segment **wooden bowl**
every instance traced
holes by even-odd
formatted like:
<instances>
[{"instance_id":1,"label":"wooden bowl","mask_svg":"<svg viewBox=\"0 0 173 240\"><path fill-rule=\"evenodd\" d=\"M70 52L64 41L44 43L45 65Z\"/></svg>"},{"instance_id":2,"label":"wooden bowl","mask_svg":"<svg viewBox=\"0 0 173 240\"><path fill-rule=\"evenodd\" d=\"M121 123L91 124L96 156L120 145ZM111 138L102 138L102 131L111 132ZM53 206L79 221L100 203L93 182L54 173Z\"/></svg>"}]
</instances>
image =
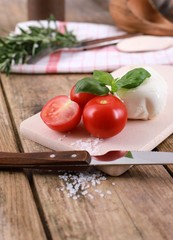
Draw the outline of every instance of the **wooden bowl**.
<instances>
[{"instance_id":1,"label":"wooden bowl","mask_svg":"<svg viewBox=\"0 0 173 240\"><path fill-rule=\"evenodd\" d=\"M173 22L169 21L157 8L155 3L149 0L115 0L110 0L109 5L109 10L114 22L115 22L116 26L128 32L133 33L137 32L145 34L153 35L168 36L173 36Z\"/></svg>"}]
</instances>

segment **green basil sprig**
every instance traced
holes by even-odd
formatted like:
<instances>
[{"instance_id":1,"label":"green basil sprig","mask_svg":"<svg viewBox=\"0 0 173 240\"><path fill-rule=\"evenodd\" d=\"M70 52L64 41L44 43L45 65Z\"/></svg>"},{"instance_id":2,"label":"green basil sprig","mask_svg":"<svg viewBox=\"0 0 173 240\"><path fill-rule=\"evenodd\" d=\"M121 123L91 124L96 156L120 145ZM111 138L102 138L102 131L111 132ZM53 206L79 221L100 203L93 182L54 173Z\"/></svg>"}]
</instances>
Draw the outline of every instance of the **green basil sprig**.
<instances>
[{"instance_id":1,"label":"green basil sprig","mask_svg":"<svg viewBox=\"0 0 173 240\"><path fill-rule=\"evenodd\" d=\"M75 87L75 92L77 93L81 92L85 92L94 94L102 96L103 95L105 95L109 93L109 89L105 84L101 84L99 81L95 81L95 79L91 77L88 77L84 78L78 81Z\"/></svg>"},{"instance_id":2,"label":"green basil sprig","mask_svg":"<svg viewBox=\"0 0 173 240\"><path fill-rule=\"evenodd\" d=\"M145 79L150 77L151 75L148 71L143 68L135 68L135 69L128 71L122 78L117 81L116 86L117 84L118 89L123 88L129 89L138 87Z\"/></svg>"},{"instance_id":3,"label":"green basil sprig","mask_svg":"<svg viewBox=\"0 0 173 240\"><path fill-rule=\"evenodd\" d=\"M102 96L107 94L110 93L112 94L116 92L122 88L129 89L138 87L141 83L143 83L145 79L149 78L151 75L148 71L143 68L133 68L135 69L129 71L124 75L120 78L116 78L114 79L112 75L110 73L102 71L96 70L93 73L92 77L86 77L78 81L75 87L75 91L76 93L85 92L94 94Z\"/></svg>"}]
</instances>

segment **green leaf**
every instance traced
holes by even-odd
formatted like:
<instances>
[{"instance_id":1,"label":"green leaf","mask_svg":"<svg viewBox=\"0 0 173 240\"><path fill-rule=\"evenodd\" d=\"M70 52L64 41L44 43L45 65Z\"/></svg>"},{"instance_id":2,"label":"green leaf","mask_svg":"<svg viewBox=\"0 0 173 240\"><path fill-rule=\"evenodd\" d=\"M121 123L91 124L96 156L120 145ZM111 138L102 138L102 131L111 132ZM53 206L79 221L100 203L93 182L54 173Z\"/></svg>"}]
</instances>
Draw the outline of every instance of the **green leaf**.
<instances>
[{"instance_id":1,"label":"green leaf","mask_svg":"<svg viewBox=\"0 0 173 240\"><path fill-rule=\"evenodd\" d=\"M131 152L129 150L125 156L125 157L129 158L133 158L133 156Z\"/></svg>"},{"instance_id":2,"label":"green leaf","mask_svg":"<svg viewBox=\"0 0 173 240\"><path fill-rule=\"evenodd\" d=\"M145 79L150 77L151 75L148 71L143 68L135 68L135 69L128 71L122 78L117 81L116 80L116 84L118 88L118 89L123 88L129 89L138 87Z\"/></svg>"},{"instance_id":3,"label":"green leaf","mask_svg":"<svg viewBox=\"0 0 173 240\"><path fill-rule=\"evenodd\" d=\"M101 96L106 95L109 93L109 88L108 88L99 82L97 80L96 82L94 78L85 77L87 78L84 78L80 80L76 83L75 90L76 93L85 92L94 94L99 95Z\"/></svg>"},{"instance_id":4,"label":"green leaf","mask_svg":"<svg viewBox=\"0 0 173 240\"><path fill-rule=\"evenodd\" d=\"M111 85L111 82L115 80L114 79L110 73L102 71L96 70L93 72L93 78L99 82L106 85Z\"/></svg>"},{"instance_id":5,"label":"green leaf","mask_svg":"<svg viewBox=\"0 0 173 240\"><path fill-rule=\"evenodd\" d=\"M111 92L113 93L117 92L118 88L115 80L114 79L111 83Z\"/></svg>"}]
</instances>

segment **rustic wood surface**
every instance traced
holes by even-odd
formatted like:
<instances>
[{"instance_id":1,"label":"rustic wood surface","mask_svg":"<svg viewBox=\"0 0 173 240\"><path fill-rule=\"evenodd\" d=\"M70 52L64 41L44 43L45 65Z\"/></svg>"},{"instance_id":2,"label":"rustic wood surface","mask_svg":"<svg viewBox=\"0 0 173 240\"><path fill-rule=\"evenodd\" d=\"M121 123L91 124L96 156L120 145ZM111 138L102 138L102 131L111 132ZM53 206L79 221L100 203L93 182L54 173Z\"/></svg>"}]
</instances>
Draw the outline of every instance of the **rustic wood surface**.
<instances>
[{"instance_id":1,"label":"rustic wood surface","mask_svg":"<svg viewBox=\"0 0 173 240\"><path fill-rule=\"evenodd\" d=\"M56 240L85 240L89 239L110 240L119 239L148 240L158 239L156 240L168 239L172 240L173 232L173 168L169 166L140 166L132 168L120 177L110 177L106 176L106 180L96 187L92 185L88 190L94 198L82 196L76 200L69 198L66 191L60 191L57 189L65 187L65 182L58 177L58 173L49 172L45 173L41 172L21 171L0 171L0 239L5 240L51 239ZM43 147L22 137L19 130L20 123L25 119L40 111L45 102L53 96L60 94L68 94L71 87L77 80L85 76L85 74L63 74L41 75L27 75L13 74L7 77L3 74L1 75L0 96L0 151L21 152L51 151ZM76 21L84 21L108 23L112 23L105 2L100 0L94 1L75 0L71 1L66 1L66 19ZM2 13L0 16L0 31L1 35L7 31L12 30L18 21L25 21L27 17L26 1L22 0L0 0L0 8ZM158 151L173 151L173 136L171 136L158 146ZM101 197L95 190L102 192L107 192L111 193ZM85 2L85 11L83 8Z\"/></svg>"}]
</instances>

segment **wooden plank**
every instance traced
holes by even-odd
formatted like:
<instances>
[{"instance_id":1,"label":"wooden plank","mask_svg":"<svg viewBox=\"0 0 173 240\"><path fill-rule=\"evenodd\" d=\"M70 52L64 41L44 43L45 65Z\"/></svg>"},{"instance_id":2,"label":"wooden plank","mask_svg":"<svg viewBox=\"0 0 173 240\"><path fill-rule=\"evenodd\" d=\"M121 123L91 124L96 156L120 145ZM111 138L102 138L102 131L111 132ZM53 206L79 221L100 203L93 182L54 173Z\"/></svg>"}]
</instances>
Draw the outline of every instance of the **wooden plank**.
<instances>
[{"instance_id":1,"label":"wooden plank","mask_svg":"<svg viewBox=\"0 0 173 240\"><path fill-rule=\"evenodd\" d=\"M0 239L13 239L20 240L27 239L25 240L38 239L45 239L45 235L36 207L31 191L29 183L24 173L20 171L16 172L0 171ZM17 143L18 139L15 139L14 132L10 120L8 111L6 107L5 102L1 88L0 89L0 146L0 151L14 152L18 151L18 145Z\"/></svg>"},{"instance_id":2,"label":"wooden plank","mask_svg":"<svg viewBox=\"0 0 173 240\"><path fill-rule=\"evenodd\" d=\"M107 177L107 180L102 182L97 188L103 192L110 191L112 194L106 194L103 198L95 192L96 188L92 185L88 191L94 196L94 200L84 196L76 200L68 197L67 191L60 191L56 189L65 186L65 182L58 178L58 174L51 173L47 174L38 173L33 175L33 182L35 190L35 194L42 208L52 239L83 239L100 239L112 239L116 236L116 239L172 239L173 207L172 208L173 195L173 179L162 166L149 166L147 167L134 167L127 173L117 178ZM85 76L80 74L66 75L62 75L30 76L11 75L9 79L3 76L3 83L14 117L17 130L20 123L26 118L39 111L46 101L52 97L59 94L68 94L71 87L76 81ZM22 143L25 151L45 150L40 147L28 140L24 140L21 136Z\"/></svg>"},{"instance_id":3,"label":"wooden plank","mask_svg":"<svg viewBox=\"0 0 173 240\"><path fill-rule=\"evenodd\" d=\"M92 199L84 196L76 200L69 198L66 191L57 191L58 186L64 187L65 183L58 180L58 175L35 175L34 178L35 185L38 192L53 239L82 239L82 235L86 239L172 239L173 215L173 208L172 204L173 198L173 180L162 167L134 167L127 173L117 178L109 177L97 187L91 186L87 191L95 197ZM102 197L94 192L97 190L104 192L111 191L111 195L106 194Z\"/></svg>"},{"instance_id":4,"label":"wooden plank","mask_svg":"<svg viewBox=\"0 0 173 240\"><path fill-rule=\"evenodd\" d=\"M106 239L110 240L115 239L132 239L137 240L142 239L138 230L133 223L133 221L124 207L123 203L116 192L116 188L110 182L116 182L114 178L104 181L97 187L92 186L87 190L89 194L86 196L82 196L76 200L69 198L67 192L59 190L58 189L65 187L65 182L59 179L57 174L50 174L45 175L37 174L34 175L34 181L36 189L39 195L40 202L41 202L46 219L49 225L49 228L52 235L52 239L102 239L102 240ZM112 194L106 194L106 197L101 197L99 193L95 192L96 190L105 193L108 191Z\"/></svg>"},{"instance_id":5,"label":"wooden plank","mask_svg":"<svg viewBox=\"0 0 173 240\"><path fill-rule=\"evenodd\" d=\"M135 167L130 170L129 173L120 178L117 179L116 189L124 204L129 214L133 220L134 224L138 229L143 239L172 239L173 215L173 208L172 204L173 198L173 179L164 170L162 166L141 166L139 167Z\"/></svg>"},{"instance_id":6,"label":"wooden plank","mask_svg":"<svg viewBox=\"0 0 173 240\"><path fill-rule=\"evenodd\" d=\"M0 174L0 233L0 239L9 240L7 239L24 240L22 239L30 240L37 239L39 240L46 239L43 228L41 224L35 204L33 200L28 180L22 172L11 172L1 171Z\"/></svg>"},{"instance_id":7,"label":"wooden plank","mask_svg":"<svg viewBox=\"0 0 173 240\"><path fill-rule=\"evenodd\" d=\"M173 153L173 134L170 136L157 147L158 150L161 151L170 151L170 148ZM170 166L166 166L166 168L170 173L173 177L173 165L168 165Z\"/></svg>"},{"instance_id":8,"label":"wooden plank","mask_svg":"<svg viewBox=\"0 0 173 240\"><path fill-rule=\"evenodd\" d=\"M10 120L8 111L6 107L6 105L1 88L0 89L0 117L1 115L0 122L0 151L16 151L18 147L17 145L17 141L15 140L15 136L13 130Z\"/></svg>"}]
</instances>

